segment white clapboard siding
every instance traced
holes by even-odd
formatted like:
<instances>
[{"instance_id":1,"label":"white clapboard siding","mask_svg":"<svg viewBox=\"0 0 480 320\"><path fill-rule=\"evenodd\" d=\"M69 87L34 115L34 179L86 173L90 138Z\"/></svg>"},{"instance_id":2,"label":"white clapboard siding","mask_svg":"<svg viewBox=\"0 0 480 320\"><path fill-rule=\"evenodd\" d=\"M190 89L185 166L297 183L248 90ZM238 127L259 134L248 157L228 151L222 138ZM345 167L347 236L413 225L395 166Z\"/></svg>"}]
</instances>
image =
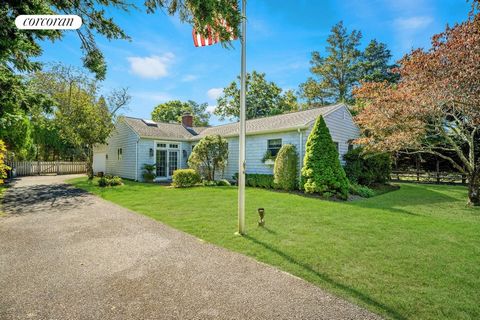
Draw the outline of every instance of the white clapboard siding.
<instances>
[{"instance_id":1,"label":"white clapboard siding","mask_svg":"<svg viewBox=\"0 0 480 320\"><path fill-rule=\"evenodd\" d=\"M52 174L67 174L86 173L86 163L84 162L51 161L16 161L9 164L15 171L17 176L45 175Z\"/></svg>"}]
</instances>

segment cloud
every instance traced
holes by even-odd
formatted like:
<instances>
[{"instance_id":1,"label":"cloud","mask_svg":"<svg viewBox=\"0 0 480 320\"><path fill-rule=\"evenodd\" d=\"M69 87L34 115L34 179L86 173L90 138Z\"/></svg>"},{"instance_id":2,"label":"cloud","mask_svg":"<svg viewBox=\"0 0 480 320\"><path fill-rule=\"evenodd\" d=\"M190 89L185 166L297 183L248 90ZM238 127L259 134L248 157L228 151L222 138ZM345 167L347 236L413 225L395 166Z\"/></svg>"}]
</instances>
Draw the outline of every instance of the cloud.
<instances>
[{"instance_id":1,"label":"cloud","mask_svg":"<svg viewBox=\"0 0 480 320\"><path fill-rule=\"evenodd\" d=\"M190 74L183 76L181 80L181 81L186 82L188 82L196 80L198 77L198 76Z\"/></svg>"},{"instance_id":2,"label":"cloud","mask_svg":"<svg viewBox=\"0 0 480 320\"><path fill-rule=\"evenodd\" d=\"M141 92L132 92L131 94L133 98L141 99L143 101L156 104L165 102L169 100L172 100L172 96L169 93L165 92L158 92L154 91L154 92L143 91Z\"/></svg>"},{"instance_id":3,"label":"cloud","mask_svg":"<svg viewBox=\"0 0 480 320\"><path fill-rule=\"evenodd\" d=\"M143 78L147 78L156 79L164 77L168 75L168 68L173 61L174 57L175 57L173 53L166 53L160 56L156 55L152 55L147 57L129 57L127 58L130 63L130 68L133 73Z\"/></svg>"},{"instance_id":4,"label":"cloud","mask_svg":"<svg viewBox=\"0 0 480 320\"><path fill-rule=\"evenodd\" d=\"M393 21L393 25L395 32L396 47L394 51L405 53L415 48L428 46L431 33L430 27L435 20L430 16L426 15L427 16L421 16L399 17Z\"/></svg>"},{"instance_id":5,"label":"cloud","mask_svg":"<svg viewBox=\"0 0 480 320\"><path fill-rule=\"evenodd\" d=\"M398 18L394 20L394 23L395 27L401 30L406 30L411 31L416 30L423 29L427 27L433 22L433 18L429 16L412 16L414 17L402 18Z\"/></svg>"},{"instance_id":6,"label":"cloud","mask_svg":"<svg viewBox=\"0 0 480 320\"><path fill-rule=\"evenodd\" d=\"M207 91L207 95L210 99L215 100L223 93L223 88L212 88Z\"/></svg>"},{"instance_id":7,"label":"cloud","mask_svg":"<svg viewBox=\"0 0 480 320\"><path fill-rule=\"evenodd\" d=\"M209 114L213 114L215 110L217 107L216 105L210 105L206 108L206 112L211 113Z\"/></svg>"}]
</instances>

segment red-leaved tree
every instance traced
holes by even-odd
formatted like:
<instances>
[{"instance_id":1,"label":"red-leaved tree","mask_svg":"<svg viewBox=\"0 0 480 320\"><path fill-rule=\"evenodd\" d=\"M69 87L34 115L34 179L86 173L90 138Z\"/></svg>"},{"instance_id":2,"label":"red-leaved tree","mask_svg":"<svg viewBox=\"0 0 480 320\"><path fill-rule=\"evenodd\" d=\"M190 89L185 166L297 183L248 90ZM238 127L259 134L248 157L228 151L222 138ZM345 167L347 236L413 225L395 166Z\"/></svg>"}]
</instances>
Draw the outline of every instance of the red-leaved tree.
<instances>
[{"instance_id":1,"label":"red-leaved tree","mask_svg":"<svg viewBox=\"0 0 480 320\"><path fill-rule=\"evenodd\" d=\"M397 151L432 154L450 162L454 168L468 177L469 185L469 202L473 205L480 205L480 90L480 6L477 0L473 4L468 20L452 27L447 27L445 31L432 37L432 47L427 51L420 49L413 51L400 60L397 71L401 77L400 83L392 85L387 83L364 83L354 91L356 98L365 106L356 118L365 135L358 142L364 144L367 149L386 151Z\"/></svg>"}]
</instances>

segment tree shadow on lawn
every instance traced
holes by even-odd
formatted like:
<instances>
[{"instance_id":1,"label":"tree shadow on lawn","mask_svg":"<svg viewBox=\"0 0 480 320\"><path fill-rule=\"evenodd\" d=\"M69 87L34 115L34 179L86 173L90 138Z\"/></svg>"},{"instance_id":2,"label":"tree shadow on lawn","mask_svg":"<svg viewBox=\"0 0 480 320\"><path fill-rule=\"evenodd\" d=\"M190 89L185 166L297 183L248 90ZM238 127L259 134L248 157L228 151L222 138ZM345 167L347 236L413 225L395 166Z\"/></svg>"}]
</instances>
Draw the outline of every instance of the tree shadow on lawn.
<instances>
[{"instance_id":1,"label":"tree shadow on lawn","mask_svg":"<svg viewBox=\"0 0 480 320\"><path fill-rule=\"evenodd\" d=\"M279 256L290 263L293 264L314 275L323 281L348 294L357 298L367 304L382 310L394 319L402 320L407 319L395 310L379 301L376 300L364 293L347 285L343 284L332 278L328 275L320 272L313 267L303 262L299 261L273 246L247 234L243 237L261 246Z\"/></svg>"}]
</instances>

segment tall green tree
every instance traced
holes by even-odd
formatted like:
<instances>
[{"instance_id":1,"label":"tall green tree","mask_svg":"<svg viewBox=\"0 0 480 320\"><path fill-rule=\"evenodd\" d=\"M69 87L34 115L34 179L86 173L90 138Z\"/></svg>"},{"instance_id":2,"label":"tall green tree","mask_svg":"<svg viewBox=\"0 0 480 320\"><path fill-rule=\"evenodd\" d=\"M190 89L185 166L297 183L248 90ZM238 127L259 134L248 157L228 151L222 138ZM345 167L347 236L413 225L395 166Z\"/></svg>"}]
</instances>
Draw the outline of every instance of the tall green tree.
<instances>
[{"instance_id":1,"label":"tall green tree","mask_svg":"<svg viewBox=\"0 0 480 320\"><path fill-rule=\"evenodd\" d=\"M205 179L209 181L215 180L215 173L218 171L223 171L227 164L228 156L228 141L219 135L210 135L201 139L198 144L196 144L188 160L189 166L194 169Z\"/></svg>"},{"instance_id":2,"label":"tall green tree","mask_svg":"<svg viewBox=\"0 0 480 320\"><path fill-rule=\"evenodd\" d=\"M262 117L280 114L298 109L298 102L293 90L288 90L284 92L278 85L273 82L266 80L265 73L261 73L254 71L251 73L247 73L246 77L247 93L246 91L247 119ZM230 85L223 89L223 94L217 100L217 107L214 112L217 115L222 119L229 118L239 118L240 96L240 89L239 87L240 77L237 77L237 81L233 81Z\"/></svg>"},{"instance_id":3,"label":"tall green tree","mask_svg":"<svg viewBox=\"0 0 480 320\"><path fill-rule=\"evenodd\" d=\"M331 33L327 39L326 55L322 56L317 50L312 53L311 64L311 71L315 78L310 78L307 82L300 85L300 91L302 95L309 102L319 102L323 104L341 102L352 102L352 90L354 85L358 83L359 62L362 52L358 49L362 35L360 31L353 30L350 34L341 21L331 28Z\"/></svg>"},{"instance_id":4,"label":"tall green tree","mask_svg":"<svg viewBox=\"0 0 480 320\"><path fill-rule=\"evenodd\" d=\"M381 82L386 81L392 83L399 81L399 74L394 72L393 69L397 65L391 64L391 60L392 56L390 51L384 43L379 42L374 39L368 45L362 53L359 66L359 80L367 82Z\"/></svg>"},{"instance_id":5,"label":"tall green tree","mask_svg":"<svg viewBox=\"0 0 480 320\"><path fill-rule=\"evenodd\" d=\"M64 145L71 146L74 152L87 161L87 173L89 177L93 178L93 171L92 166L94 145L104 143L113 129L113 110L118 111L116 106L109 106L106 99L98 95L98 83L81 70L63 65L55 65L47 72L36 72L31 78L31 85L39 92L49 97L53 102L51 112L34 116L35 123L39 125L43 115L44 123L52 125L61 138ZM54 147L47 136L46 143L48 147ZM47 132L43 134L52 133L48 128L44 128ZM121 99L112 99L116 101L125 101ZM41 143L41 139L37 137L37 142Z\"/></svg>"},{"instance_id":6,"label":"tall green tree","mask_svg":"<svg viewBox=\"0 0 480 320\"><path fill-rule=\"evenodd\" d=\"M29 158L32 153L32 126L29 118L32 109L48 109L49 103L45 96L34 91L30 86L24 76L14 74L6 67L0 65L0 137L5 143L9 152L13 152L16 158L23 159Z\"/></svg>"},{"instance_id":7,"label":"tall green tree","mask_svg":"<svg viewBox=\"0 0 480 320\"><path fill-rule=\"evenodd\" d=\"M151 114L152 120L160 122L168 122L173 121L181 123L182 118L182 114L189 113L193 115L193 124L196 126L208 126L210 115L206 110L209 104L205 103L199 104L191 100L184 102L177 100L173 100L158 105L154 109Z\"/></svg>"},{"instance_id":8,"label":"tall green tree","mask_svg":"<svg viewBox=\"0 0 480 320\"><path fill-rule=\"evenodd\" d=\"M3 0L0 9L0 64L10 66L19 71L31 71L40 69L40 63L32 59L42 54L41 42L45 40L56 41L62 38L66 31L59 30L20 30L15 25L15 18L20 15L51 14L71 14L81 16L84 25L76 32L78 36L83 55L82 59L84 66L95 74L98 79L104 79L107 68L104 57L96 42L96 35L103 36L108 39L130 39L124 31L107 13L113 9L126 12L137 7L129 1L121 0L64 1L52 0L39 1L35 0ZM205 26L210 26L213 33L218 34L220 39L228 43L231 37L228 27L233 28L234 35L239 36L238 27L241 17L236 0L187 0L183 1L171 0L145 0L144 5L147 13L155 13L158 9L163 10L170 15L178 14L180 20L192 24L200 32L205 34L209 31ZM219 17L225 20L226 24L217 24Z\"/></svg>"},{"instance_id":9,"label":"tall green tree","mask_svg":"<svg viewBox=\"0 0 480 320\"><path fill-rule=\"evenodd\" d=\"M307 140L304 159L301 174L300 188L307 193L317 193L324 195L335 194L340 197L346 199L348 196L349 183L344 170L340 162L338 152L333 142L328 128L322 116L320 116L316 121L314 126Z\"/></svg>"}]
</instances>

